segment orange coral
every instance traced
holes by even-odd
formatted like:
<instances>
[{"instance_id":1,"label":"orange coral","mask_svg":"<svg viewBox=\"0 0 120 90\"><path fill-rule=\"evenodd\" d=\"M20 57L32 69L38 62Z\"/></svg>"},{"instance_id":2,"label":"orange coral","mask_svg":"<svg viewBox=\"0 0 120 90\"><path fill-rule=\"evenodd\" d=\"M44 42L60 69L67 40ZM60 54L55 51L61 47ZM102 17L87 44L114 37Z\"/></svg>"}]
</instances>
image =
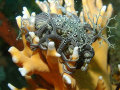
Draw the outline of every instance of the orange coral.
<instances>
[{"instance_id":1,"label":"orange coral","mask_svg":"<svg viewBox=\"0 0 120 90\"><path fill-rule=\"evenodd\" d=\"M85 73L84 73L79 70L80 71L76 71L75 75L76 81L77 79L78 81L79 82L79 86L84 87L82 88L86 88L86 87L92 90L94 89L97 83L96 83L98 79L99 76L102 76L106 86L106 90L111 90L112 86L111 88L109 77L109 76L107 68L108 67L107 64L107 57L108 47L107 43L103 41L102 44L102 45L101 47L99 41L100 43L101 39L97 39L93 44L92 46L93 46L95 51L95 55L94 57L91 61L89 65L89 69L86 75ZM96 0L96 4L95 5L95 0L82 0L83 6L83 11L86 12L86 11L90 13L90 18L94 18L93 17L95 13L98 17L99 13L99 8L100 10L103 6L102 1L100 0ZM98 24L100 24L103 28L106 24L109 17L110 19L113 10L112 7L111 3L110 5L109 3L108 8L106 12L102 9L100 15L105 16L108 14L109 16L105 18L104 16L104 18L102 17L98 18ZM86 15L84 16L87 22L88 21L90 22L87 16ZM104 30L103 32L103 36L104 34L106 38L106 30ZM79 78L79 81L78 79L76 78ZM87 81L86 80L86 79L89 80ZM81 80L85 80L85 81L83 81ZM87 83L89 81L91 82ZM94 20L96 21L95 18Z\"/></svg>"},{"instance_id":2,"label":"orange coral","mask_svg":"<svg viewBox=\"0 0 120 90\"><path fill-rule=\"evenodd\" d=\"M11 53L13 62L17 64L20 67L19 70L22 76L29 76L33 74L36 74L37 79L38 77L38 81L36 80L35 78L35 82L39 83L43 86L42 87L48 90L50 90L54 88L56 90L112 90L111 84L110 84L107 61L108 44L104 41L101 42L102 39L98 38L92 45L93 49L94 47L95 54L94 58L93 58L88 66L89 68L86 74L85 72L84 72L79 69L74 71L76 72L75 73L70 75L64 72L63 67L63 61L60 54L56 52L55 46L56 42L50 41L48 44L48 50L42 50L38 48L35 52L30 49L30 43L26 41L24 32L22 32L22 38L24 46L24 50L20 52L17 48L13 47L10 48L9 51ZM107 11L105 11L106 7L105 5L104 7L101 0L82 0L83 7L83 11L80 15L81 21L85 21L90 23L92 27L96 27L91 23L96 23L97 20L97 25L101 25L101 27L107 27L109 19L111 16L113 10L111 4L108 5ZM31 18L34 20L32 21L21 21L21 15L16 18L18 26L19 26L20 30L25 24L27 27L31 32L29 32L30 38L32 38L32 42L36 45L39 41L39 38L32 31L36 30L35 29L34 23L35 13L33 13L30 15L26 7L25 6L23 12L23 16L22 18ZM51 0L48 0L50 5L51 12L54 13L58 14L62 14L60 10L55 6L55 2ZM66 5L69 6L70 4L70 7L66 7L67 10L72 13L72 12L76 14L74 7L74 0L65 0ZM36 2L41 9L45 12L47 12L47 8L46 4L37 0L36 1ZM73 61L78 58L78 49L79 48L75 47L72 55L72 59ZM10 84L8 84L13 90L17 90L15 87ZM103 30L103 34L105 38L107 38L106 34L106 30ZM76 62L71 62L73 63L69 63L70 66L74 66ZM31 90L45 90L40 88L39 88L35 88ZM59 0L61 5L62 5L63 0ZM24 88L20 90L27 90L27 88ZM43 80L43 82L38 82L39 80ZM68 67L67 70L69 70L70 71ZM102 46L99 45L103 44L102 45ZM106 16L108 17L103 17Z\"/></svg>"}]
</instances>

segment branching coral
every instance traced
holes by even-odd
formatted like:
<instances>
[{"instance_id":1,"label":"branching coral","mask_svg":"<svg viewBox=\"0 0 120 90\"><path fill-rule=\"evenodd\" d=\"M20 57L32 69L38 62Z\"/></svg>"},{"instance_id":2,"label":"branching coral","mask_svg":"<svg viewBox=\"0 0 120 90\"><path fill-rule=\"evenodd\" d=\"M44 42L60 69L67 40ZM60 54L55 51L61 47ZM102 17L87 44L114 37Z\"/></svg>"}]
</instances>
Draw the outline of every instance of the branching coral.
<instances>
[{"instance_id":1,"label":"branching coral","mask_svg":"<svg viewBox=\"0 0 120 90\"><path fill-rule=\"evenodd\" d=\"M34 81L38 84L37 87L33 87L31 90L53 90L51 89L60 90L112 90L111 84L110 84L107 61L107 56L108 46L112 46L109 42L107 37L105 28L107 27L110 29L116 27L109 27L108 25L110 21L116 17L110 18L113 10L111 4L108 5L107 12L106 10L106 6L103 5L101 0L82 0L83 7L83 11L81 11L80 17L77 16L77 12L74 8L74 0L65 0L65 7L62 6L63 0L50 0L42 2L36 0L36 2L43 12L37 15L34 12L30 15L26 7L23 7L23 17L20 16L16 17L17 23L21 33L24 46L24 51L19 51L16 47L11 47L8 51L11 53L13 62L17 64L20 67L19 70L22 76L28 76L35 75ZM18 90L10 84L7 85L12 88ZM28 86L28 88L20 89L22 90L30 90ZM37 88L39 84L41 88ZM86 73L82 71L88 72Z\"/></svg>"}]
</instances>

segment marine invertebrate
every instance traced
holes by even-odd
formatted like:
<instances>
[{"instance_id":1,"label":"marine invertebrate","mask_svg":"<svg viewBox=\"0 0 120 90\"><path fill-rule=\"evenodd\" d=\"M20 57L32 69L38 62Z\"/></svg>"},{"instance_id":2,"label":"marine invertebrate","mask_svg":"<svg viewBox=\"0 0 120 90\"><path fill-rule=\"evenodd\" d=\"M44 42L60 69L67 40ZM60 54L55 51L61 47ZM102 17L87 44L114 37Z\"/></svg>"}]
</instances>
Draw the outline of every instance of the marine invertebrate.
<instances>
[{"instance_id":1,"label":"marine invertebrate","mask_svg":"<svg viewBox=\"0 0 120 90\"><path fill-rule=\"evenodd\" d=\"M11 47L9 50L12 56L13 62L17 64L20 67L19 70L22 76L35 74L41 78L42 78L45 83L41 87L50 90L54 88L56 90L69 90L67 89L74 90L88 89L92 90L96 88L96 90L100 90L100 88L110 90L111 86L109 81L107 69L107 62L106 64L107 58L107 51L108 45L112 45L108 42L108 38L107 37L102 35L102 32L105 36L106 35L104 30L107 26L110 30L113 27L108 27L108 25L109 21L115 18L110 18L112 10L112 8L111 3L108 7L107 13L106 11L105 13L106 6L103 6L101 0L100 1L98 0L101 4L95 3L98 9L97 10L95 6L93 7L95 0L92 0L92 2L85 0L83 0L83 8L84 14L82 11L80 18L76 15L76 13L73 8L74 8L73 4L73 0L69 0L69 1L71 5L69 8L67 1L68 0L65 0L66 4L66 7L61 6L62 2L49 0L51 6L52 3L55 7L55 11L53 11L46 1L42 2L41 2L37 0L37 4L41 7L42 4L44 7L45 12L43 12L37 15L33 12L30 16L29 13L26 7L23 8L23 17L19 16L16 19L21 32L24 45L24 50L21 52L14 47ZM87 71L88 62L90 65L89 69L86 75L84 72L81 72L79 68L83 71ZM102 78L104 81L106 86L104 86L100 87ZM88 83L90 84L89 86L85 79L89 80L92 78L93 82ZM102 65L104 63L104 67L94 65L97 62ZM101 57L100 57L99 53L101 53L104 51L105 55ZM99 47L99 42L101 42L103 46ZM65 15L60 15L61 12L65 13ZM94 14L91 8L91 6L94 10ZM103 18L105 20L103 24L102 22ZM92 58L93 58L93 62L90 62ZM107 15L109 11L110 12L108 17ZM103 63L101 59L105 60L104 62ZM96 70L100 71L97 74ZM85 22L83 17L83 16L85 17ZM54 12L59 12L55 14ZM93 4L90 6L88 5ZM80 79L85 78L82 80ZM89 2L89 4L86 3ZM52 11L49 10L51 9ZM94 55L95 52L95 57Z\"/></svg>"}]
</instances>

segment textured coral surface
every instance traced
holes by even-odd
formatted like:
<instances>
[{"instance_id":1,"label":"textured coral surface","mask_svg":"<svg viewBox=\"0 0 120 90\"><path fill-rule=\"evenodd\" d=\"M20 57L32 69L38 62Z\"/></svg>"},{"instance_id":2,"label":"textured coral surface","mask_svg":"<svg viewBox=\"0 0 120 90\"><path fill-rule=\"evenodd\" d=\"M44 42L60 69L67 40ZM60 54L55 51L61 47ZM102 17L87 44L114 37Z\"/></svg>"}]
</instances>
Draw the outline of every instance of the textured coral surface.
<instances>
[{"instance_id":1,"label":"textured coral surface","mask_svg":"<svg viewBox=\"0 0 120 90\"><path fill-rule=\"evenodd\" d=\"M87 47L84 47L84 44L86 45L86 42L82 44L83 45L76 44L78 42L73 41L70 42L70 44L65 42L69 40L67 39L63 40L62 44L60 44L59 37L52 36L48 36L49 32L41 33L38 35L39 31L38 28L42 28L39 30L45 30L40 25L47 23L43 21L39 21L35 27L37 21L36 20L37 16L34 12L30 15L26 7L23 8L23 17L20 16L16 17L17 22L19 29L20 27L24 47L23 51L19 51L16 47L11 47L8 51L11 53L13 62L20 67L19 70L22 76L26 76L25 77L28 82L29 86L28 88L23 88L20 90L54 90L52 89L59 90L112 90L112 85L110 84L109 73L107 62L107 58L108 46L112 45L108 42L105 28L107 28L111 29L113 27L109 27L108 24L114 17L110 19L113 10L111 4L108 5L107 10L105 5L104 7L101 0L82 0L83 7L83 11L81 11L80 16L81 24L85 26L84 22L85 22L90 25L90 27L88 26L84 29L89 31L82 34L88 35L88 34L90 30L90 35L95 35L90 37L90 39L95 37L96 38L91 40L94 40L89 43L85 38L85 41L87 41L87 45L90 45L90 50L88 49L86 50L90 51L93 47L95 53L93 58L88 55L90 54L86 53L80 57L80 52L84 53ZM46 1L42 2L36 0L36 2L43 12L49 13L46 15L51 15L48 9L50 6L51 13L56 13L55 15L64 13L71 17L76 18L76 13L74 7L74 0L65 0L66 7L61 7L60 4L61 6L63 2L61 1L59 2L60 6L56 0L56 2L49 0L48 3ZM55 35L56 35L54 31L54 24L50 20L50 24L46 24L48 25L47 29L51 29L52 25L52 29L50 32L50 34ZM77 62L77 67L81 66L81 69L76 69L75 64L76 66L76 59L83 57L83 62ZM18 89L10 84L7 85L13 90L17 90ZM87 60L85 62L86 56L88 60L89 59L88 57L92 58L91 62L88 64ZM59 34L64 38L65 38L64 33L59 33L59 29L57 34ZM72 48L72 52L71 53L68 46L71 44ZM33 81L30 76L34 74L35 78L34 76ZM45 36L49 39L45 39L45 42L41 42L44 41ZM70 59L64 59L64 57L67 58L70 56ZM96 30L92 33L91 29ZM71 34L66 34L70 37ZM85 37L83 35L83 42ZM35 45L40 45L40 49L39 47ZM54 40L55 37L58 41ZM62 50L59 50L59 46ZM85 50L82 51L81 49L85 49ZM73 44L75 42L76 46ZM34 32L37 31L37 34ZM63 51L66 51L66 52L63 53ZM70 29L70 28L66 26L66 27ZM68 47L67 50L66 49L66 47ZM59 53L56 51L60 51ZM32 85L31 87L31 83L33 83ZM59 45L64 45L62 46Z\"/></svg>"}]
</instances>

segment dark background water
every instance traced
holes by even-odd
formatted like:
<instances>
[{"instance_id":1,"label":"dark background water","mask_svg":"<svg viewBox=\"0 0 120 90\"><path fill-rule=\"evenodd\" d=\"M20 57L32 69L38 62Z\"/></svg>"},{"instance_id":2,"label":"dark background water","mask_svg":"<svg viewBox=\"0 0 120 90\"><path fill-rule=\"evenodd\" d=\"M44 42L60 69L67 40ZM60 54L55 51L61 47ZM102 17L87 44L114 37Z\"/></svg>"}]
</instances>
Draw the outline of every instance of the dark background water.
<instances>
[{"instance_id":1,"label":"dark background water","mask_svg":"<svg viewBox=\"0 0 120 90\"><path fill-rule=\"evenodd\" d=\"M18 71L18 68L12 61L11 55L8 52L9 47L11 46L15 46L21 50L23 49L21 41L16 42L16 38L19 30L17 25L16 22L15 17L19 15L22 15L22 7L25 6L27 7L30 13L32 12L36 12L36 14L40 13L41 11L37 5L36 4L34 0L0 0L0 90L11 90L7 87L7 83L10 83L19 88L24 87L22 86L27 86L24 77L22 77ZM109 50L108 59L108 64L112 65L111 66L111 73L110 77L111 79L111 83L116 84L120 81L119 79L117 80L113 78L112 77L113 74L118 74L119 76L118 67L117 69L117 64L120 63L120 27L120 0L103 0L103 4L106 5L107 5L110 3L112 3L114 11L112 17L116 15L117 15L116 20L112 20L109 25L111 26L115 26L117 27L116 31L115 29L111 30L111 33L107 33L115 36L111 38L110 37L110 42L115 44L115 49L110 48ZM75 0L75 8L80 12L82 8L81 1L82 0Z\"/></svg>"}]
</instances>

